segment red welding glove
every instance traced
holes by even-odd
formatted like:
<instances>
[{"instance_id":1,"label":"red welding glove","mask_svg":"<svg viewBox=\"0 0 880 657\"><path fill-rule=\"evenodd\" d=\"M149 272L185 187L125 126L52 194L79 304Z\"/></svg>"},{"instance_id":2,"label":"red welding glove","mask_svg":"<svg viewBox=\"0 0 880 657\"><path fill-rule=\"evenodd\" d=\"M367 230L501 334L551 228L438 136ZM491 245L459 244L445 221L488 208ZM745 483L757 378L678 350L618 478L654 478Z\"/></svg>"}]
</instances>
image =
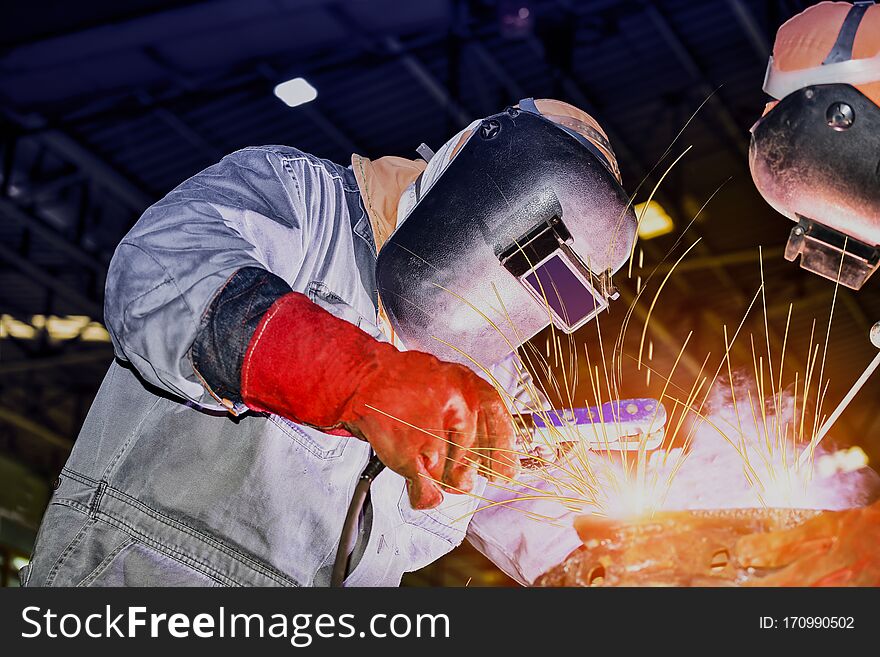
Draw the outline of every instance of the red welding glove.
<instances>
[{"instance_id":1,"label":"red welding glove","mask_svg":"<svg viewBox=\"0 0 880 657\"><path fill-rule=\"evenodd\" d=\"M752 584L758 586L880 586L880 554L877 547L880 542L880 501L870 506L834 512L827 511L791 530L746 536L737 541L735 557L741 565L758 569L779 569L765 577L757 579Z\"/></svg>"},{"instance_id":2,"label":"red welding glove","mask_svg":"<svg viewBox=\"0 0 880 657\"><path fill-rule=\"evenodd\" d=\"M280 415L297 422L326 430L340 427L369 442L384 464L407 479L411 505L416 509L435 508L442 500L441 487L456 493L470 491L476 466L480 466L485 474L503 478L512 476L515 469L514 432L508 413L495 389L464 366L443 362L425 352L401 352L389 344L379 342L351 324L330 314L299 293L289 293L275 302L262 319L251 340L242 367L242 398L250 408Z\"/></svg>"}]
</instances>

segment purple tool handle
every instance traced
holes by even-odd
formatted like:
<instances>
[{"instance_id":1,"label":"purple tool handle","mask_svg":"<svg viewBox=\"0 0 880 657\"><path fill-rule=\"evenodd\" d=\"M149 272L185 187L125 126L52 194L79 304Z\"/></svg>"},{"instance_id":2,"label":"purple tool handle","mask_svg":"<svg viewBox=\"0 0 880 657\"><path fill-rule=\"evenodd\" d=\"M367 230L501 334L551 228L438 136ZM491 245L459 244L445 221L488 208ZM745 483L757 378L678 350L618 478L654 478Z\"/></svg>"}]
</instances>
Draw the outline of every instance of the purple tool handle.
<instances>
[{"instance_id":1,"label":"purple tool handle","mask_svg":"<svg viewBox=\"0 0 880 657\"><path fill-rule=\"evenodd\" d=\"M658 428L665 426L667 416L665 408L657 400L648 398L640 398L607 402L600 407L595 407L555 410L548 411L544 413L531 415L535 428L547 428L546 418L551 425L557 427L576 425L580 425L652 422Z\"/></svg>"}]
</instances>

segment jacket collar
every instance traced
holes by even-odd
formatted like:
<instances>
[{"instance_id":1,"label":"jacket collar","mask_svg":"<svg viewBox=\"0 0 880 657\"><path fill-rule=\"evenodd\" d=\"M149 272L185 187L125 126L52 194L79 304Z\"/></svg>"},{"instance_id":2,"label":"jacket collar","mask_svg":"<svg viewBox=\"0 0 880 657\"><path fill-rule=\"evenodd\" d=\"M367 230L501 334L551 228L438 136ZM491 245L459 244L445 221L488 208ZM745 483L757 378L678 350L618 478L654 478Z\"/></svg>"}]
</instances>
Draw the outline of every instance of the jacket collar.
<instances>
[{"instance_id":1,"label":"jacket collar","mask_svg":"<svg viewBox=\"0 0 880 657\"><path fill-rule=\"evenodd\" d=\"M359 191L372 226L377 253L396 227L398 202L404 190L425 170L426 164L423 160L414 160L393 156L387 156L372 160L353 153L352 165Z\"/></svg>"}]
</instances>

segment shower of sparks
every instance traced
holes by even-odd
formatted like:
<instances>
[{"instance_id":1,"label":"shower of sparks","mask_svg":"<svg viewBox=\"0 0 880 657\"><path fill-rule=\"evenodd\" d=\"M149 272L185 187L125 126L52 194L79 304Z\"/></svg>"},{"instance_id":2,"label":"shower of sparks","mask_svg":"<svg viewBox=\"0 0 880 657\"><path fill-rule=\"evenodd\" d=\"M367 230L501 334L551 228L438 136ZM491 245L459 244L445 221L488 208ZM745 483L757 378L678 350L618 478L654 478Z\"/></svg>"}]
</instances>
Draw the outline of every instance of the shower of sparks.
<instances>
[{"instance_id":1,"label":"shower of sparks","mask_svg":"<svg viewBox=\"0 0 880 657\"><path fill-rule=\"evenodd\" d=\"M571 512L628 518L649 515L660 509L675 508L669 494L690 453L690 448L699 432L714 432L726 442L734 468L739 468L759 505L779 507L811 506L809 491L815 470L821 479L866 465L863 451L820 456L821 467L797 463L797 455L810 444L819 425L828 381L821 379L828 346L819 358L821 339L817 339L814 319L805 372L785 372L785 361L794 305L789 304L780 354L773 354L763 271L763 257L760 253L761 282L735 331L722 325L724 344L721 359L713 371L706 370L712 354L707 354L688 389L675 383L681 362L692 340L692 330L679 348L670 372L659 373L653 365L656 348L649 335L651 312L647 314L637 357L625 352L620 334L611 353L606 353L601 317L594 320L598 354L552 327L541 349L527 341L515 366L520 396L515 399L476 358L467 357L492 380L510 408L519 439L517 456L544 466L528 471L529 477L512 478L493 484L511 495L502 501L484 500L483 510L502 505L552 525L559 520L517 506L522 502L549 499ZM640 449L627 453L610 449L609 424L577 425L563 416L562 426L553 426L544 403L548 393L567 402L565 407L596 406L621 398L622 377L621 359L631 359L663 383L659 400L670 410L661 448L650 453L645 447L649 432L642 436ZM746 365L732 361L733 346L744 339L745 325L757 307L763 311L764 336L748 335L752 386L738 386L736 372ZM543 420L552 438L537 446L519 416L530 412ZM729 389L729 412L711 412L711 398L722 395L722 375ZM462 458L486 474L487 455L472 453ZM587 376L589 393L585 399L575 399L579 376ZM684 258L678 258L651 301L652 308L657 304L664 285ZM528 372L542 373L549 390L540 389ZM615 418L614 434L622 433L619 418ZM633 313L630 306L622 333ZM605 448L589 449L590 442Z\"/></svg>"}]
</instances>

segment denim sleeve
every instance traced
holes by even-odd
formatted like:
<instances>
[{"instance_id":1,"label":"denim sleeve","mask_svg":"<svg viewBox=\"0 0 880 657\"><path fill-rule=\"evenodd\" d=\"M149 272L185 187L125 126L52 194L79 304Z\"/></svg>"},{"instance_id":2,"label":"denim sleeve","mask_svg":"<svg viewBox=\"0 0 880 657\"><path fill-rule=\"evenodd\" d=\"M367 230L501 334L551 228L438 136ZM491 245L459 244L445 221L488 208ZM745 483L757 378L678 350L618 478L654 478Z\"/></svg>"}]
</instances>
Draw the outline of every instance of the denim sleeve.
<instances>
[{"instance_id":1,"label":"denim sleeve","mask_svg":"<svg viewBox=\"0 0 880 657\"><path fill-rule=\"evenodd\" d=\"M205 383L217 397L241 404L240 380L242 364L251 338L265 313L278 298L292 291L290 286L281 278L263 269L255 267L245 267L235 272L215 298L203 317L191 351L193 366Z\"/></svg>"},{"instance_id":2,"label":"denim sleeve","mask_svg":"<svg viewBox=\"0 0 880 657\"><path fill-rule=\"evenodd\" d=\"M252 268L270 272L288 282L295 279L305 256L310 229L302 223L308 219L299 191L304 183L291 177L274 151L260 147L234 153L180 185L144 213L118 246L108 269L104 309L105 321L117 356L129 363L145 381L205 409L227 410L223 403L208 388L193 366L191 350L208 310L223 288L241 269ZM228 373L218 378L227 382Z\"/></svg>"}]
</instances>

